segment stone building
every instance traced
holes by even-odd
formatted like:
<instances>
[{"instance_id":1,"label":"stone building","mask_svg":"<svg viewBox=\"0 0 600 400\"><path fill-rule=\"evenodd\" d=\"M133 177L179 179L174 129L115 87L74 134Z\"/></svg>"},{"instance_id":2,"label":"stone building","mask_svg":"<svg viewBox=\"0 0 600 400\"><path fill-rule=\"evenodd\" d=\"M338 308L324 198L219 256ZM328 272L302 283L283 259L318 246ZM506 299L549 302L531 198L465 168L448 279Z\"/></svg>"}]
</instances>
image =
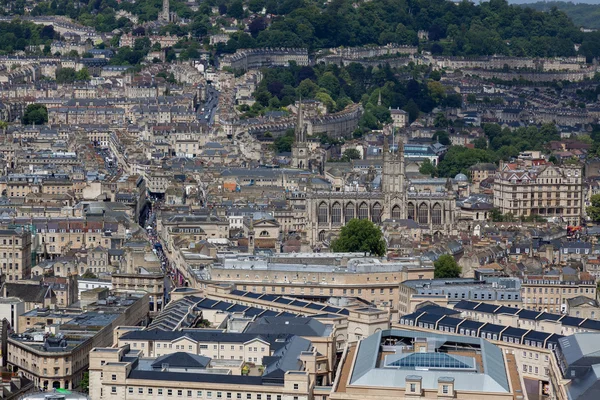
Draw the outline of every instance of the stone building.
<instances>
[{"instance_id":1,"label":"stone building","mask_svg":"<svg viewBox=\"0 0 600 400\"><path fill-rule=\"evenodd\" d=\"M506 214L510 213L516 217L525 217L533 215L549 218L555 217L562 218L566 223L578 225L583 215L583 192L582 165L570 165L560 166L549 164L526 169L513 164L504 164L495 175L493 188L494 194L494 205L501 213Z\"/></svg>"},{"instance_id":2,"label":"stone building","mask_svg":"<svg viewBox=\"0 0 600 400\"><path fill-rule=\"evenodd\" d=\"M95 347L111 346L113 342L113 330L119 325L136 325L147 318L148 308L148 296L114 296L111 304L101 304L100 300L87 306L87 311L81 310L66 321L62 321L66 310L52 312L38 309L31 311L36 313L45 314L44 322L26 330L21 334L9 335L6 357L8 366L33 382L37 387L47 389L57 388L72 389L77 387L88 367L90 351Z\"/></svg>"},{"instance_id":3,"label":"stone building","mask_svg":"<svg viewBox=\"0 0 600 400\"><path fill-rule=\"evenodd\" d=\"M288 66L289 62L294 61L299 66L307 66L309 63L308 50L300 48L260 48L256 49L240 49L233 54L224 56L220 61L221 68L226 67L236 70L243 70L258 69L266 67L284 66Z\"/></svg>"},{"instance_id":4,"label":"stone building","mask_svg":"<svg viewBox=\"0 0 600 400\"><path fill-rule=\"evenodd\" d=\"M2 273L7 281L13 281L28 278L31 272L32 260L31 254L32 246L32 242L31 233L21 228L9 229L0 230L0 260L2 269Z\"/></svg>"},{"instance_id":5,"label":"stone building","mask_svg":"<svg viewBox=\"0 0 600 400\"><path fill-rule=\"evenodd\" d=\"M375 223L390 219L394 220L407 219L415 220L426 234L433 235L449 234L453 232L456 207L452 188L445 187L439 191L424 190L419 192L406 178L403 145L398 143L397 152L390 152L388 137L384 138L383 161L380 189L363 192L355 191L334 192L326 191L309 191L307 195L308 223L308 240L313 245L329 242L341 229L348 222L353 218L368 219Z\"/></svg>"}]
</instances>

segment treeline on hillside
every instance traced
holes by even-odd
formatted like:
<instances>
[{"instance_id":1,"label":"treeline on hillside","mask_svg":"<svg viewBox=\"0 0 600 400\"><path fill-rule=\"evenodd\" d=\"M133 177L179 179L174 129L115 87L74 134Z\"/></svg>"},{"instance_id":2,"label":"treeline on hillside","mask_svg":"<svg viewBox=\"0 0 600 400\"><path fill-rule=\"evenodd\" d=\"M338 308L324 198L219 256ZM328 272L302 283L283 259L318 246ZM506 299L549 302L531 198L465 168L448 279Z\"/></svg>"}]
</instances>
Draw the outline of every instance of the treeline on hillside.
<instances>
[{"instance_id":1,"label":"treeline on hillside","mask_svg":"<svg viewBox=\"0 0 600 400\"><path fill-rule=\"evenodd\" d=\"M52 42L52 40L59 37L52 26L44 26L22 21L15 20L11 22L0 22L0 54L8 54L20 50L25 50L27 46L48 45Z\"/></svg>"},{"instance_id":2,"label":"treeline on hillside","mask_svg":"<svg viewBox=\"0 0 600 400\"><path fill-rule=\"evenodd\" d=\"M539 2L524 4L523 6L532 8L538 11L548 12L555 8L567 14L575 25L593 29L600 29L600 4L588 4L557 1L551 1L549 2Z\"/></svg>"},{"instance_id":3,"label":"treeline on hillside","mask_svg":"<svg viewBox=\"0 0 600 400\"><path fill-rule=\"evenodd\" d=\"M485 124L483 128L486 140L476 140L474 149L461 146L450 146L448 152L442 156L437 168L427 164L421 169L422 173L443 177L453 177L460 173L468 174L471 166L477 163L496 163L500 160L508 160L518 156L520 152L530 150L547 151L546 146L550 141L560 140L560 134L554 124L545 124L540 127L532 126L514 129L504 128L497 124ZM594 141L593 137L586 136L579 139L589 143ZM600 135L599 129L595 135Z\"/></svg>"},{"instance_id":4,"label":"treeline on hillside","mask_svg":"<svg viewBox=\"0 0 600 400\"><path fill-rule=\"evenodd\" d=\"M460 107L462 98L457 94L448 94L444 86L438 80L430 79L400 81L389 65L378 67L364 67L356 62L344 67L333 64L328 65L320 64L313 67L307 66L301 67L294 64L287 68L275 68L265 69L263 78L254 94L257 101L252 107L244 106L240 110L245 112L244 117L254 117L268 110L278 110L291 104L298 98L320 100L330 112L340 111L352 103L362 103L365 111L361 119L359 129L354 133L357 137L369 130L381 128L382 124L391 121L389 108L401 108L408 112L411 123L417 118L420 112L430 112L437 106ZM377 104L381 96L381 105Z\"/></svg>"},{"instance_id":5,"label":"treeline on hillside","mask_svg":"<svg viewBox=\"0 0 600 400\"><path fill-rule=\"evenodd\" d=\"M581 32L563 12L553 9L548 12L541 12L528 8L509 4L504 0L493 0L477 4L465 0L458 4L445 0L377 0L356 3L352 0L335 0L325 3L308 0L204 0L195 13L181 0L171 0L171 9L191 21L188 25L169 24L161 30L182 35L189 33L197 37L218 32L220 27L230 24L225 18L217 19L217 26L212 26L209 20L214 6L222 16L239 19L264 9L275 17L271 25L263 18L256 18L249 28L249 33L237 33L228 44L218 44L218 52L233 52L238 48L261 47L304 47L315 49L342 46L353 46L394 43L416 45L419 31L427 32L430 40L424 47L435 54L460 55L470 56L500 54L516 56L571 56L576 54L573 44L582 44L581 52L589 58L600 56L600 41L596 35ZM125 10L137 15L141 21L156 20L163 0L152 0L120 3L115 0L52 0L39 2L32 11L33 15L53 14L66 15L104 31L120 28L128 29L132 23L125 18L116 18L116 10ZM11 4L12 9L20 9L23 0L0 0Z\"/></svg>"}]
</instances>

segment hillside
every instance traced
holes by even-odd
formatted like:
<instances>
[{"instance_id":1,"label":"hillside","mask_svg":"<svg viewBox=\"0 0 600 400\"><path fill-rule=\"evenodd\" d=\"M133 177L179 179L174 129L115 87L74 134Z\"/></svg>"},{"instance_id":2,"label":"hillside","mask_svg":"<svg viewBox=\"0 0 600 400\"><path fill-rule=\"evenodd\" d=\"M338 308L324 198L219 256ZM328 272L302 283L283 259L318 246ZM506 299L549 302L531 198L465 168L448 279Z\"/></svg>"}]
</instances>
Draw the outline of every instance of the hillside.
<instances>
[{"instance_id":1,"label":"hillside","mask_svg":"<svg viewBox=\"0 0 600 400\"><path fill-rule=\"evenodd\" d=\"M566 13L570 18L574 24L586 28L600 29L600 4L589 4L566 2L560 2L557 1L553 2L541 2L522 4L523 5L534 9L538 11L551 11L554 6L559 10Z\"/></svg>"}]
</instances>

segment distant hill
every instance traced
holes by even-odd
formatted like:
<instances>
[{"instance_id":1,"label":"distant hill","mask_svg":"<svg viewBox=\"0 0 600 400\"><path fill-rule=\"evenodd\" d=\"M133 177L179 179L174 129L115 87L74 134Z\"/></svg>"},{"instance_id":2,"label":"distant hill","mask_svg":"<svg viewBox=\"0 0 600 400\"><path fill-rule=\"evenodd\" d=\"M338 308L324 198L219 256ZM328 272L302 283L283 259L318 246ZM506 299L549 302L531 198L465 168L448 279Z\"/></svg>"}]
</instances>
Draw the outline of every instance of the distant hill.
<instances>
[{"instance_id":1,"label":"distant hill","mask_svg":"<svg viewBox=\"0 0 600 400\"><path fill-rule=\"evenodd\" d=\"M527 0L514 0L510 3L532 8L539 11L549 11L554 7L566 13L574 23L574 24L585 28L600 29L600 0L589 0L589 4L558 1L527 3Z\"/></svg>"}]
</instances>

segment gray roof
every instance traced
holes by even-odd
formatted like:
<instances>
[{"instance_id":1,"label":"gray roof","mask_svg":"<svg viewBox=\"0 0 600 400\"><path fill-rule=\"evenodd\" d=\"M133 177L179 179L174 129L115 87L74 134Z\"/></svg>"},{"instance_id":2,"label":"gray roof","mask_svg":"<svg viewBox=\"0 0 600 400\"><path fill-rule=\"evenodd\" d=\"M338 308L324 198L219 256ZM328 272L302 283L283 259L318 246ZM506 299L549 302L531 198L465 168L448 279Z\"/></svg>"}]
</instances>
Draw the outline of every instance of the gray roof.
<instances>
[{"instance_id":1,"label":"gray roof","mask_svg":"<svg viewBox=\"0 0 600 400\"><path fill-rule=\"evenodd\" d=\"M301 336L328 336L331 331L330 326L324 324L312 318L300 317L293 318L285 317L261 317L249 325L244 332L246 333L263 334L271 333L284 334L293 334Z\"/></svg>"},{"instance_id":2,"label":"gray roof","mask_svg":"<svg viewBox=\"0 0 600 400\"><path fill-rule=\"evenodd\" d=\"M39 303L43 303L45 297L50 294L49 291L50 289L47 287L39 285L22 284L16 283L5 283L6 297L15 297L19 298L25 302Z\"/></svg>"},{"instance_id":3,"label":"gray roof","mask_svg":"<svg viewBox=\"0 0 600 400\"><path fill-rule=\"evenodd\" d=\"M360 341L353 373L350 380L351 385L378 387L404 387L407 376L417 376L421 378L423 388L437 390L439 379L450 377L454 378L456 391L473 391L497 393L510 393L510 388L501 349L483 339L479 338L450 335L442 335L434 333L390 329L378 332ZM436 348L448 341L475 347L479 346L484 370L477 373L470 371L448 369L438 370L420 370L413 368L395 368L377 367L382 338L386 336L394 336L414 339L419 338L427 338L434 341Z\"/></svg>"},{"instance_id":4,"label":"gray roof","mask_svg":"<svg viewBox=\"0 0 600 400\"><path fill-rule=\"evenodd\" d=\"M209 357L202 356L184 352L175 352L177 353L167 354L159 357L151 364L153 368L161 368L164 364L168 364L170 368L171 367L192 368L206 368L209 364L211 360Z\"/></svg>"},{"instance_id":5,"label":"gray roof","mask_svg":"<svg viewBox=\"0 0 600 400\"><path fill-rule=\"evenodd\" d=\"M596 333L578 333L559 339L558 343L561 351L567 364L571 365L577 362L584 357L600 357L600 336Z\"/></svg>"}]
</instances>

